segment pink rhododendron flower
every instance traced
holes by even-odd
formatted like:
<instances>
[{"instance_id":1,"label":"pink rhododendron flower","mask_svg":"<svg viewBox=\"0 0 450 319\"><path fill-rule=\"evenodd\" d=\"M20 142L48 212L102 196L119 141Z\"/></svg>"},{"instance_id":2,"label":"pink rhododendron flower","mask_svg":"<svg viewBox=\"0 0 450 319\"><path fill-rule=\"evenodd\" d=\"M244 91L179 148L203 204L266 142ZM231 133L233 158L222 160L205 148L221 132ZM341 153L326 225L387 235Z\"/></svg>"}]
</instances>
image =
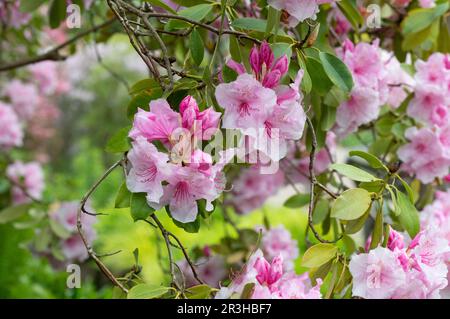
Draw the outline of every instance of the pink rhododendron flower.
<instances>
[{"instance_id":1,"label":"pink rhododendron flower","mask_svg":"<svg viewBox=\"0 0 450 319\"><path fill-rule=\"evenodd\" d=\"M152 202L157 202L163 194L162 182L170 173L170 168L168 162L169 158L167 154L158 151L154 145L150 143L142 136L138 136L127 156L132 166L127 176L127 186L130 191L138 193L143 192L147 193L147 199Z\"/></svg>"},{"instance_id":2,"label":"pink rhododendron flower","mask_svg":"<svg viewBox=\"0 0 450 319\"><path fill-rule=\"evenodd\" d=\"M440 136L438 130L433 130L425 127L420 129L412 127L405 132L405 137L411 142L401 147L400 147L397 153L399 157L403 162L401 168L411 174L416 174L417 178L424 183L430 183L437 177L443 177L447 175L450 167L449 149L450 145L444 143L446 134Z\"/></svg>"},{"instance_id":3,"label":"pink rhododendron flower","mask_svg":"<svg viewBox=\"0 0 450 319\"><path fill-rule=\"evenodd\" d=\"M24 13L20 11L20 0L16 0L12 1L0 1L0 21L5 24L17 29L24 25L28 23L32 16L28 13Z\"/></svg>"},{"instance_id":4,"label":"pink rhododendron flower","mask_svg":"<svg viewBox=\"0 0 450 319\"><path fill-rule=\"evenodd\" d=\"M270 45L265 41L258 47L253 47L250 53L249 59L253 74L244 73L246 67L231 60L226 64L236 71L239 75L236 81L218 86L216 90L216 99L225 110L222 127L230 129L240 129L244 135L245 144L249 147L244 151L258 154L273 161L278 161L286 155L287 147L287 141L300 139L303 133L306 117L302 105L303 96L299 89L303 74L303 70L299 71L293 83L289 85L280 85L281 78L287 74L289 60L285 54L276 60Z\"/></svg>"},{"instance_id":5,"label":"pink rhododendron flower","mask_svg":"<svg viewBox=\"0 0 450 319\"><path fill-rule=\"evenodd\" d=\"M283 10L287 12L290 16L288 22L291 27L296 26L300 22L302 22L308 18L315 19L316 15L319 11L319 5L326 3L332 3L336 0L268 0L268 4L273 7L279 10Z\"/></svg>"},{"instance_id":6,"label":"pink rhododendron flower","mask_svg":"<svg viewBox=\"0 0 450 319\"><path fill-rule=\"evenodd\" d=\"M194 97L188 96L180 103L180 113L173 111L165 99L160 99L150 102L150 112L139 109L135 116L132 129L129 134L132 139L136 139L139 135L145 137L149 142L157 140L161 141L169 148L179 142L179 138L184 135L177 135L181 130L181 134L185 131L192 133L197 137L205 140L210 139L217 129L220 118L220 113L216 112L210 108L200 112Z\"/></svg>"},{"instance_id":7,"label":"pink rhododendron flower","mask_svg":"<svg viewBox=\"0 0 450 319\"><path fill-rule=\"evenodd\" d=\"M327 19L337 35L345 39L348 33L352 29L352 25L351 24L344 15L337 7L333 7L328 16Z\"/></svg>"},{"instance_id":8,"label":"pink rhododendron flower","mask_svg":"<svg viewBox=\"0 0 450 319\"><path fill-rule=\"evenodd\" d=\"M394 293L405 281L405 274L394 252L386 248L379 247L366 254L353 255L349 265L349 269L353 277L353 295L369 299L387 299L392 297Z\"/></svg>"},{"instance_id":9,"label":"pink rhododendron flower","mask_svg":"<svg viewBox=\"0 0 450 319\"><path fill-rule=\"evenodd\" d=\"M420 7L425 8L431 8L435 6L435 0L419 0L419 3Z\"/></svg>"},{"instance_id":10,"label":"pink rhododendron flower","mask_svg":"<svg viewBox=\"0 0 450 319\"><path fill-rule=\"evenodd\" d=\"M234 82L218 85L216 89L216 97L219 105L225 109L222 123L222 127L232 129L238 128L242 129L251 128L255 129L263 127L264 121L272 111L276 104L276 95L274 91L265 87L250 74L241 74Z\"/></svg>"},{"instance_id":11,"label":"pink rhododendron flower","mask_svg":"<svg viewBox=\"0 0 450 319\"><path fill-rule=\"evenodd\" d=\"M261 207L269 197L277 192L284 183L284 175L280 170L274 174L261 174L260 169L256 164L250 168L242 170L237 180L233 182L232 195L229 199L229 203L235 208L237 213L242 214L247 214Z\"/></svg>"},{"instance_id":12,"label":"pink rhododendron flower","mask_svg":"<svg viewBox=\"0 0 450 319\"><path fill-rule=\"evenodd\" d=\"M88 258L88 253L80 235L78 234L77 227L77 216L79 207L79 203L75 201L76 202L64 202L54 208L50 213L50 217L63 226L66 231L70 234L68 238L62 239L61 245L62 253L68 262L72 261L83 262ZM95 216L85 214L81 214L81 219L84 233L89 244L92 244L96 237L96 233L93 226L96 221ZM92 207L87 210L92 212Z\"/></svg>"},{"instance_id":13,"label":"pink rhododendron flower","mask_svg":"<svg viewBox=\"0 0 450 319\"><path fill-rule=\"evenodd\" d=\"M34 79L39 86L40 90L46 95L50 95L55 93L58 86L59 78L57 66L57 62L51 61L44 61L28 66Z\"/></svg>"},{"instance_id":14,"label":"pink rhododendron flower","mask_svg":"<svg viewBox=\"0 0 450 319\"><path fill-rule=\"evenodd\" d=\"M299 250L298 246L297 241L292 238L291 234L283 225L279 225L263 232L262 241L261 240L262 245L261 247L268 261L271 261L278 256L281 256L283 260L283 269L286 271L293 270L294 266L293 262L299 255Z\"/></svg>"},{"instance_id":15,"label":"pink rhododendron flower","mask_svg":"<svg viewBox=\"0 0 450 319\"><path fill-rule=\"evenodd\" d=\"M408 106L407 112L410 117L420 120L428 124L443 127L450 123L450 72L450 68L447 61L450 59L450 55L446 55L439 53L434 53L429 57L427 61L417 61L415 65L417 71L415 75L415 80L417 84L415 88L414 97Z\"/></svg>"},{"instance_id":16,"label":"pink rhododendron flower","mask_svg":"<svg viewBox=\"0 0 450 319\"><path fill-rule=\"evenodd\" d=\"M0 149L8 149L17 146L21 146L23 142L23 133L22 128L16 113L12 110L12 106L0 102Z\"/></svg>"},{"instance_id":17,"label":"pink rhododendron flower","mask_svg":"<svg viewBox=\"0 0 450 319\"><path fill-rule=\"evenodd\" d=\"M196 269L197 273L199 277L203 281L208 285L212 287L218 288L221 281L225 279L228 273L226 267L224 257L217 255L212 256L207 256L201 257L195 261ZM184 259L177 263L180 267L184 275L186 287L191 287L199 284L193 275L192 270L187 261Z\"/></svg>"},{"instance_id":18,"label":"pink rhododendron flower","mask_svg":"<svg viewBox=\"0 0 450 319\"><path fill-rule=\"evenodd\" d=\"M13 80L7 84L3 93L10 98L9 99L17 115L23 120L28 120L33 114L38 102L38 93L35 86L31 84L26 84L19 80Z\"/></svg>"},{"instance_id":19,"label":"pink rhododendron flower","mask_svg":"<svg viewBox=\"0 0 450 319\"><path fill-rule=\"evenodd\" d=\"M228 287L222 287L216 295L216 299L224 299L228 298L239 297L247 284L256 284L250 298L255 299L320 299L321 295L319 290L322 282L318 280L317 285L312 288L307 273L299 276L292 272L284 272L282 267L283 259L280 255L274 258L271 264L265 259L261 250L257 250L249 259L241 271L232 281Z\"/></svg>"},{"instance_id":20,"label":"pink rhododendron flower","mask_svg":"<svg viewBox=\"0 0 450 319\"><path fill-rule=\"evenodd\" d=\"M12 187L12 195L14 204L19 204L29 202L33 199L39 200L42 199L42 195L44 188L44 174L40 164L36 162L23 163L19 160L8 166L6 170L7 177L13 182Z\"/></svg>"}]
</instances>

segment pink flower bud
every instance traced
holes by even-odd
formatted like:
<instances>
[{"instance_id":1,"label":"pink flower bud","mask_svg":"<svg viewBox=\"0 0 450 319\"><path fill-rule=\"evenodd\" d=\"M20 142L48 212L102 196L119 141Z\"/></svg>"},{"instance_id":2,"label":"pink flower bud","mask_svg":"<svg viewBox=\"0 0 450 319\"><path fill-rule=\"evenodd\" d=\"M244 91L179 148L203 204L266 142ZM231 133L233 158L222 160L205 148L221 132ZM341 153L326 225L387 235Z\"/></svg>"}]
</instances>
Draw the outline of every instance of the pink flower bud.
<instances>
[{"instance_id":1,"label":"pink flower bud","mask_svg":"<svg viewBox=\"0 0 450 319\"><path fill-rule=\"evenodd\" d=\"M231 59L226 63L227 66L233 70L239 75L245 73L245 69L243 65Z\"/></svg>"},{"instance_id":2,"label":"pink flower bud","mask_svg":"<svg viewBox=\"0 0 450 319\"><path fill-rule=\"evenodd\" d=\"M180 115L181 113L183 116L184 112L188 109L192 109L196 114L200 111L199 110L196 100L193 97L188 95L182 100L179 106Z\"/></svg>"},{"instance_id":3,"label":"pink flower bud","mask_svg":"<svg viewBox=\"0 0 450 319\"><path fill-rule=\"evenodd\" d=\"M272 71L276 70L280 71L280 75L284 75L288 70L288 66L289 62L287 57L288 56L284 55L278 59L277 60L274 65L272 69Z\"/></svg>"},{"instance_id":4,"label":"pink flower bud","mask_svg":"<svg viewBox=\"0 0 450 319\"><path fill-rule=\"evenodd\" d=\"M392 229L391 229L389 233L389 237L387 245L387 248L393 251L397 248L399 249L403 249L404 247L404 240L403 235L402 235L398 232Z\"/></svg>"},{"instance_id":5,"label":"pink flower bud","mask_svg":"<svg viewBox=\"0 0 450 319\"><path fill-rule=\"evenodd\" d=\"M249 58L252 69L256 75L260 74L262 69L262 64L260 60L259 55L258 48L255 46L251 49Z\"/></svg>"},{"instance_id":6,"label":"pink flower bud","mask_svg":"<svg viewBox=\"0 0 450 319\"><path fill-rule=\"evenodd\" d=\"M271 67L274 59L274 55L272 50L269 44L265 41L261 44L260 49L259 57L262 65L263 62L269 69Z\"/></svg>"},{"instance_id":7,"label":"pink flower bud","mask_svg":"<svg viewBox=\"0 0 450 319\"><path fill-rule=\"evenodd\" d=\"M279 82L281 78L281 74L279 70L274 70L270 72L264 77L264 78L262 83L264 87L269 88L273 88L278 85Z\"/></svg>"}]
</instances>

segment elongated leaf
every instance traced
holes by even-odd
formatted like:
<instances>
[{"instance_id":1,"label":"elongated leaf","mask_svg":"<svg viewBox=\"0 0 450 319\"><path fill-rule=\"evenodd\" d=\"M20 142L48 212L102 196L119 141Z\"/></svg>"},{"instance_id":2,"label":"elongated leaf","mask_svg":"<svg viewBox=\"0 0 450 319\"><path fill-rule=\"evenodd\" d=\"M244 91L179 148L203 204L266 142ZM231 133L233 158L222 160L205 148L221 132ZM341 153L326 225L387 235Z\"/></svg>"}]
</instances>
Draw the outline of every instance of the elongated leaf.
<instances>
[{"instance_id":1,"label":"elongated leaf","mask_svg":"<svg viewBox=\"0 0 450 319\"><path fill-rule=\"evenodd\" d=\"M296 194L292 196L285 201L284 206L291 208L299 208L304 206L308 204L309 203L310 195L308 194Z\"/></svg>"},{"instance_id":2,"label":"elongated leaf","mask_svg":"<svg viewBox=\"0 0 450 319\"><path fill-rule=\"evenodd\" d=\"M170 288L166 287L159 286L147 284L138 284L130 289L127 296L127 299L150 299L157 298L163 295L168 292Z\"/></svg>"},{"instance_id":3,"label":"elongated leaf","mask_svg":"<svg viewBox=\"0 0 450 319\"><path fill-rule=\"evenodd\" d=\"M4 224L13 220L17 219L25 214L30 209L31 205L32 204L19 204L21 205L16 205L8 207L0 211L0 224Z\"/></svg>"},{"instance_id":4,"label":"elongated leaf","mask_svg":"<svg viewBox=\"0 0 450 319\"><path fill-rule=\"evenodd\" d=\"M330 80L338 87L346 92L350 92L354 85L352 76L350 72L345 63L335 56L331 54L324 52L320 52L319 57L323 67Z\"/></svg>"},{"instance_id":5,"label":"elongated leaf","mask_svg":"<svg viewBox=\"0 0 450 319\"><path fill-rule=\"evenodd\" d=\"M420 229L419 215L417 210L406 195L396 189L396 199L397 205L396 205L400 212L398 218L400 225L407 231L411 238L413 238L416 236Z\"/></svg>"},{"instance_id":6,"label":"elongated leaf","mask_svg":"<svg viewBox=\"0 0 450 319\"><path fill-rule=\"evenodd\" d=\"M130 207L132 194L130 192L127 187L126 182L123 182L118 191L115 199L115 203L114 207L117 208L125 208Z\"/></svg>"},{"instance_id":7,"label":"elongated leaf","mask_svg":"<svg viewBox=\"0 0 450 319\"><path fill-rule=\"evenodd\" d=\"M197 29L194 29L191 33L190 37L189 46L191 54L191 56L196 64L199 65L201 64L204 58L204 45L203 40L200 34Z\"/></svg>"},{"instance_id":8,"label":"elongated leaf","mask_svg":"<svg viewBox=\"0 0 450 319\"><path fill-rule=\"evenodd\" d=\"M131 215L134 221L140 220L147 219L152 212L154 212L154 209L149 206L146 199L146 194L144 193L134 193L132 194L131 203L131 210L130 208Z\"/></svg>"},{"instance_id":9,"label":"elongated leaf","mask_svg":"<svg viewBox=\"0 0 450 319\"><path fill-rule=\"evenodd\" d=\"M268 21L259 19L253 18L238 18L231 23L232 27L235 28L243 30L256 31L261 32L265 32L267 28L267 22Z\"/></svg>"},{"instance_id":10,"label":"elongated leaf","mask_svg":"<svg viewBox=\"0 0 450 319\"><path fill-rule=\"evenodd\" d=\"M359 188L356 188L347 190L340 195L334 202L331 208L331 217L338 218L344 220L352 220L356 219L360 217L370 208L371 204L371 198L370 194L367 190Z\"/></svg>"},{"instance_id":11,"label":"elongated leaf","mask_svg":"<svg viewBox=\"0 0 450 319\"><path fill-rule=\"evenodd\" d=\"M319 267L335 257L338 251L337 247L331 244L325 243L319 243L309 248L305 253L302 259L302 266L310 268L314 268Z\"/></svg>"},{"instance_id":12,"label":"elongated leaf","mask_svg":"<svg viewBox=\"0 0 450 319\"><path fill-rule=\"evenodd\" d=\"M403 20L401 25L403 34L405 35L423 30L429 26L447 11L450 3L446 2L445 3L439 4L433 8L421 8L410 10L407 17Z\"/></svg>"},{"instance_id":13,"label":"elongated leaf","mask_svg":"<svg viewBox=\"0 0 450 319\"><path fill-rule=\"evenodd\" d=\"M379 179L369 173L354 166L347 164L343 164L335 163L330 166L331 169L335 170L341 174L355 181L366 182L370 182L378 180Z\"/></svg>"},{"instance_id":14,"label":"elongated leaf","mask_svg":"<svg viewBox=\"0 0 450 319\"><path fill-rule=\"evenodd\" d=\"M351 156L356 156L364 159L371 167L376 168L383 168L387 171L389 171L387 167L384 165L382 161L375 156L369 153L363 151L355 150L354 151L350 151L349 154Z\"/></svg>"},{"instance_id":15,"label":"elongated leaf","mask_svg":"<svg viewBox=\"0 0 450 319\"><path fill-rule=\"evenodd\" d=\"M131 146L128 138L128 134L131 128L132 127L128 126L121 129L109 139L105 148L106 151L110 153L121 153L125 152L130 149Z\"/></svg>"}]
</instances>

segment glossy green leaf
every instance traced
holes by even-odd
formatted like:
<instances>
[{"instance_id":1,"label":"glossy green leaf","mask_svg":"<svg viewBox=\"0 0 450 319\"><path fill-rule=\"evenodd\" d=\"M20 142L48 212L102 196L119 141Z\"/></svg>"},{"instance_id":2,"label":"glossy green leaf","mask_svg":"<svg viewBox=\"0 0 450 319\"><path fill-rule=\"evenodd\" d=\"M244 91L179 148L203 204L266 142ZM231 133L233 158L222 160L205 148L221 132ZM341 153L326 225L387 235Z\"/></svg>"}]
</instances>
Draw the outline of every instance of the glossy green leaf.
<instances>
[{"instance_id":1,"label":"glossy green leaf","mask_svg":"<svg viewBox=\"0 0 450 319\"><path fill-rule=\"evenodd\" d=\"M354 166L347 164L335 163L330 166L330 169L334 170L343 175L355 181L366 182L370 182L378 180L378 178L367 172Z\"/></svg>"},{"instance_id":2,"label":"glossy green leaf","mask_svg":"<svg viewBox=\"0 0 450 319\"><path fill-rule=\"evenodd\" d=\"M358 218L362 216L370 208L371 204L371 198L370 194L367 190L359 188L355 188L353 189L349 189L343 192L334 202L331 208L331 217L332 217L344 220L353 220Z\"/></svg>"},{"instance_id":3,"label":"glossy green leaf","mask_svg":"<svg viewBox=\"0 0 450 319\"><path fill-rule=\"evenodd\" d=\"M382 161L375 156L369 153L363 151L355 150L354 151L350 151L349 154L351 156L356 156L361 158L365 160L372 168L377 168L375 169L381 168L386 169L384 170L388 171L388 168L384 165Z\"/></svg>"},{"instance_id":4,"label":"glossy green leaf","mask_svg":"<svg viewBox=\"0 0 450 319\"><path fill-rule=\"evenodd\" d=\"M130 207L132 194L130 192L127 187L126 182L123 182L120 187L116 195L114 207L117 208L125 208Z\"/></svg>"},{"instance_id":5,"label":"glossy green leaf","mask_svg":"<svg viewBox=\"0 0 450 319\"><path fill-rule=\"evenodd\" d=\"M109 139L105 148L105 151L111 153L122 153L127 151L130 149L131 145L129 141L128 134L132 126L128 126L121 129L116 133Z\"/></svg>"},{"instance_id":6,"label":"glossy green leaf","mask_svg":"<svg viewBox=\"0 0 450 319\"><path fill-rule=\"evenodd\" d=\"M418 211L406 195L401 192L397 190L396 195L396 199L397 207L399 211L398 219L401 226L407 231L411 238L414 238L420 230L420 224Z\"/></svg>"},{"instance_id":7,"label":"glossy green leaf","mask_svg":"<svg viewBox=\"0 0 450 319\"><path fill-rule=\"evenodd\" d=\"M199 66L202 62L204 58L204 49L205 49L202 37L201 36L197 29L194 29L191 33L190 37L189 46L191 54L191 56L195 63Z\"/></svg>"},{"instance_id":8,"label":"glossy green leaf","mask_svg":"<svg viewBox=\"0 0 450 319\"><path fill-rule=\"evenodd\" d=\"M146 284L138 284L130 289L127 295L127 299L151 299L160 297L166 293L170 290L170 289L171 288L154 285Z\"/></svg>"},{"instance_id":9,"label":"glossy green leaf","mask_svg":"<svg viewBox=\"0 0 450 319\"><path fill-rule=\"evenodd\" d=\"M311 247L307 250L303 256L301 265L304 267L313 268L319 267L335 257L338 251L337 247L331 244L325 243L320 243Z\"/></svg>"},{"instance_id":10,"label":"glossy green leaf","mask_svg":"<svg viewBox=\"0 0 450 319\"><path fill-rule=\"evenodd\" d=\"M287 199L283 205L289 208L299 208L304 206L308 204L309 203L310 195L308 194L295 194Z\"/></svg>"},{"instance_id":11,"label":"glossy green leaf","mask_svg":"<svg viewBox=\"0 0 450 319\"><path fill-rule=\"evenodd\" d=\"M150 214L154 212L154 209L149 206L146 199L146 194L144 193L133 193L131 199L130 212L132 217L134 221L147 219L150 215Z\"/></svg>"},{"instance_id":12,"label":"glossy green leaf","mask_svg":"<svg viewBox=\"0 0 450 319\"><path fill-rule=\"evenodd\" d=\"M350 92L354 85L352 76L349 70L345 64L337 57L329 53L324 52L320 52L319 57L323 67L330 80L338 87L346 92Z\"/></svg>"}]
</instances>

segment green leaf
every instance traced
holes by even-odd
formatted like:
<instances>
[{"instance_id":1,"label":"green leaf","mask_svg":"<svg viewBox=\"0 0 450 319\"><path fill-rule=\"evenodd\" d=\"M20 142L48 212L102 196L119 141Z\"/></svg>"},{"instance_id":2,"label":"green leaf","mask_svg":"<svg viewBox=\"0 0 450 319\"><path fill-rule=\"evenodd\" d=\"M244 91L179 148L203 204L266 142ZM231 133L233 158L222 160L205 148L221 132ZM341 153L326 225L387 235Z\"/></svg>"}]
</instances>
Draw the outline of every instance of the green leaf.
<instances>
[{"instance_id":1,"label":"green leaf","mask_svg":"<svg viewBox=\"0 0 450 319\"><path fill-rule=\"evenodd\" d=\"M134 221L147 219L150 215L150 214L154 212L154 209L149 206L146 199L146 194L144 193L133 193L131 199L130 212L132 217Z\"/></svg>"},{"instance_id":2,"label":"green leaf","mask_svg":"<svg viewBox=\"0 0 450 319\"><path fill-rule=\"evenodd\" d=\"M171 8L173 7L171 7L162 1L160 0L145 0L145 2L147 2L153 5L164 9L173 14L176 14L176 11Z\"/></svg>"},{"instance_id":3,"label":"green leaf","mask_svg":"<svg viewBox=\"0 0 450 319\"><path fill-rule=\"evenodd\" d=\"M162 94L162 90L157 81L153 79L144 79L137 82L130 87L129 92L130 95L133 95L141 93L145 93L150 96L156 96L159 92L160 90Z\"/></svg>"},{"instance_id":4,"label":"green leaf","mask_svg":"<svg viewBox=\"0 0 450 319\"><path fill-rule=\"evenodd\" d=\"M197 22L201 22L212 10L215 4L203 3L204 4L199 4L185 9L178 12L178 15L189 19ZM175 29L180 29L187 28L191 25L188 22L180 20L174 20L169 21L166 25L166 29L170 30Z\"/></svg>"},{"instance_id":5,"label":"green leaf","mask_svg":"<svg viewBox=\"0 0 450 319\"><path fill-rule=\"evenodd\" d=\"M267 37L272 31L275 26L275 25L279 24L280 20L281 12L274 8L270 6L268 8L267 20L267 24L265 32L265 37Z\"/></svg>"},{"instance_id":6,"label":"green leaf","mask_svg":"<svg viewBox=\"0 0 450 319\"><path fill-rule=\"evenodd\" d=\"M123 182L120 187L116 195L114 207L117 208L125 208L130 207L132 194L128 189L126 183L127 182Z\"/></svg>"},{"instance_id":7,"label":"green leaf","mask_svg":"<svg viewBox=\"0 0 450 319\"><path fill-rule=\"evenodd\" d=\"M381 208L380 208L377 213L375 220L374 228L372 234L370 246L370 249L375 249L381 242L383 235L383 230L384 232L383 225L383 213Z\"/></svg>"},{"instance_id":8,"label":"green leaf","mask_svg":"<svg viewBox=\"0 0 450 319\"><path fill-rule=\"evenodd\" d=\"M289 208L299 208L304 206L308 204L309 203L310 195L308 194L296 194L287 199L283 205Z\"/></svg>"},{"instance_id":9,"label":"green leaf","mask_svg":"<svg viewBox=\"0 0 450 319\"><path fill-rule=\"evenodd\" d=\"M20 3L20 11L25 13L31 13L37 9L43 4L48 1L46 0L21 0Z\"/></svg>"},{"instance_id":10,"label":"green leaf","mask_svg":"<svg viewBox=\"0 0 450 319\"><path fill-rule=\"evenodd\" d=\"M331 244L325 243L320 243L311 247L307 250L303 256L301 265L304 267L313 268L319 267L335 257L338 251L337 247Z\"/></svg>"},{"instance_id":11,"label":"green leaf","mask_svg":"<svg viewBox=\"0 0 450 319\"><path fill-rule=\"evenodd\" d=\"M209 298L212 291L211 287L205 284L201 284L203 285L199 285L187 288L185 292L187 298L190 299L207 299Z\"/></svg>"},{"instance_id":12,"label":"green leaf","mask_svg":"<svg viewBox=\"0 0 450 319\"><path fill-rule=\"evenodd\" d=\"M400 181L407 192L408 194L408 196L411 202L414 203L415 201L415 197L414 192L408 183L402 178L397 173L396 176Z\"/></svg>"},{"instance_id":13,"label":"green leaf","mask_svg":"<svg viewBox=\"0 0 450 319\"><path fill-rule=\"evenodd\" d=\"M66 8L67 4L65 0L53 0L53 1L50 6L49 13L49 24L52 29L58 28L63 20L66 18Z\"/></svg>"},{"instance_id":14,"label":"green leaf","mask_svg":"<svg viewBox=\"0 0 450 319\"><path fill-rule=\"evenodd\" d=\"M374 181L379 180L379 179L369 173L354 166L348 164L344 164L337 163L330 165L330 169L335 170L339 173L355 181L366 182L370 182Z\"/></svg>"},{"instance_id":15,"label":"green leaf","mask_svg":"<svg viewBox=\"0 0 450 319\"><path fill-rule=\"evenodd\" d=\"M225 83L229 83L235 81L238 76L237 72L229 67L225 64L223 67L222 72L223 79Z\"/></svg>"},{"instance_id":16,"label":"green leaf","mask_svg":"<svg viewBox=\"0 0 450 319\"><path fill-rule=\"evenodd\" d=\"M130 289L127 296L127 299L151 299L160 297L166 293L171 289L167 287L165 287L147 284L138 284Z\"/></svg>"},{"instance_id":17,"label":"green leaf","mask_svg":"<svg viewBox=\"0 0 450 319\"><path fill-rule=\"evenodd\" d=\"M191 56L195 63L199 66L202 62L204 58L204 45L203 40L200 34L197 29L194 29L191 33L190 37L189 46L191 54Z\"/></svg>"},{"instance_id":18,"label":"green leaf","mask_svg":"<svg viewBox=\"0 0 450 319\"><path fill-rule=\"evenodd\" d=\"M301 83L301 89L307 94L311 93L312 86L312 82L311 78L307 69L305 60L302 54L299 53L301 52L297 50L297 57L298 63L300 68L303 69L304 73Z\"/></svg>"},{"instance_id":19,"label":"green leaf","mask_svg":"<svg viewBox=\"0 0 450 319\"><path fill-rule=\"evenodd\" d=\"M268 21L259 19L253 18L238 18L231 23L231 26L234 28L243 30L256 31L264 33L266 31L267 27L267 22Z\"/></svg>"},{"instance_id":20,"label":"green leaf","mask_svg":"<svg viewBox=\"0 0 450 319\"><path fill-rule=\"evenodd\" d=\"M149 104L152 99L151 96L148 95L144 93L145 94L138 94L133 97L129 103L127 107L127 118L132 119L137 112L138 108L144 109L145 110L149 110ZM162 95L162 90L161 93Z\"/></svg>"},{"instance_id":21,"label":"green leaf","mask_svg":"<svg viewBox=\"0 0 450 319\"><path fill-rule=\"evenodd\" d=\"M239 295L239 299L251 299L252 296L254 291L255 285L255 283L247 283L244 287L242 292L240 296Z\"/></svg>"},{"instance_id":22,"label":"green leaf","mask_svg":"<svg viewBox=\"0 0 450 319\"><path fill-rule=\"evenodd\" d=\"M346 92L350 92L354 85L352 76L350 72L345 63L335 56L331 54L324 52L320 52L319 57L323 67L330 80L338 87Z\"/></svg>"},{"instance_id":23,"label":"green leaf","mask_svg":"<svg viewBox=\"0 0 450 319\"><path fill-rule=\"evenodd\" d=\"M180 228L184 229L186 232L191 233L198 233L200 226L200 221L198 217L195 221L187 223L183 223L178 221L174 219L172 219L175 225Z\"/></svg>"},{"instance_id":24,"label":"green leaf","mask_svg":"<svg viewBox=\"0 0 450 319\"><path fill-rule=\"evenodd\" d=\"M407 231L411 238L414 238L420 230L420 226L419 217L418 211L406 195L396 189L396 205L400 212L399 211L398 219L401 226Z\"/></svg>"},{"instance_id":25,"label":"green leaf","mask_svg":"<svg viewBox=\"0 0 450 319\"><path fill-rule=\"evenodd\" d=\"M355 188L344 191L334 202L331 208L331 217L338 218L344 220L352 220L356 219L360 217L370 208L371 204L371 198L370 194L367 190L359 188Z\"/></svg>"},{"instance_id":26,"label":"green leaf","mask_svg":"<svg viewBox=\"0 0 450 319\"><path fill-rule=\"evenodd\" d=\"M384 170L389 171L389 169L384 165L382 161L375 156L369 153L363 151L355 150L354 151L350 151L349 154L351 156L356 156L361 158L365 160L372 168L377 168L375 169L381 168L386 169Z\"/></svg>"},{"instance_id":27,"label":"green leaf","mask_svg":"<svg viewBox=\"0 0 450 319\"><path fill-rule=\"evenodd\" d=\"M365 224L366 221L370 214L370 209L368 209L362 216L356 219L348 221L345 226L345 233L348 234L354 234L358 232L362 229Z\"/></svg>"},{"instance_id":28,"label":"green leaf","mask_svg":"<svg viewBox=\"0 0 450 319\"><path fill-rule=\"evenodd\" d=\"M121 129L116 133L109 139L105 148L105 151L111 153L121 153L125 152L129 150L131 146L129 141L128 134L132 126L128 126Z\"/></svg>"},{"instance_id":29,"label":"green leaf","mask_svg":"<svg viewBox=\"0 0 450 319\"><path fill-rule=\"evenodd\" d=\"M431 25L435 21L439 19L439 17L446 13L447 9L448 11L449 4L447 0L445 3L439 4L432 8L422 8L414 9L409 11L407 17L403 20L401 24L402 32L405 35L412 33L415 33L424 29Z\"/></svg>"},{"instance_id":30,"label":"green leaf","mask_svg":"<svg viewBox=\"0 0 450 319\"><path fill-rule=\"evenodd\" d=\"M26 204L22 204L11 206L8 207L0 211L0 224L4 224L11 221L18 219L26 213L27 213L31 206L32 205L28 203Z\"/></svg>"},{"instance_id":31,"label":"green leaf","mask_svg":"<svg viewBox=\"0 0 450 319\"><path fill-rule=\"evenodd\" d=\"M306 66L312 82L312 91L316 92L322 96L328 93L331 88L332 88L333 84L326 73L320 61L312 57L307 57L306 62Z\"/></svg>"},{"instance_id":32,"label":"green leaf","mask_svg":"<svg viewBox=\"0 0 450 319\"><path fill-rule=\"evenodd\" d=\"M341 12L342 12L347 19L352 25L354 29L354 30L358 30L360 25L363 25L364 21L364 20L357 7L354 1L346 0L341 0L336 3Z\"/></svg>"},{"instance_id":33,"label":"green leaf","mask_svg":"<svg viewBox=\"0 0 450 319\"><path fill-rule=\"evenodd\" d=\"M313 215L313 224L318 224L324 221L327 217L329 213L329 201L326 199L322 199L317 202L317 203L314 208Z\"/></svg>"},{"instance_id":34,"label":"green leaf","mask_svg":"<svg viewBox=\"0 0 450 319\"><path fill-rule=\"evenodd\" d=\"M337 109L334 107L330 107L324 106L323 108L323 112L320 119L320 124L321 122L320 129L323 131L327 131L331 129L334 126L336 118Z\"/></svg>"}]
</instances>

